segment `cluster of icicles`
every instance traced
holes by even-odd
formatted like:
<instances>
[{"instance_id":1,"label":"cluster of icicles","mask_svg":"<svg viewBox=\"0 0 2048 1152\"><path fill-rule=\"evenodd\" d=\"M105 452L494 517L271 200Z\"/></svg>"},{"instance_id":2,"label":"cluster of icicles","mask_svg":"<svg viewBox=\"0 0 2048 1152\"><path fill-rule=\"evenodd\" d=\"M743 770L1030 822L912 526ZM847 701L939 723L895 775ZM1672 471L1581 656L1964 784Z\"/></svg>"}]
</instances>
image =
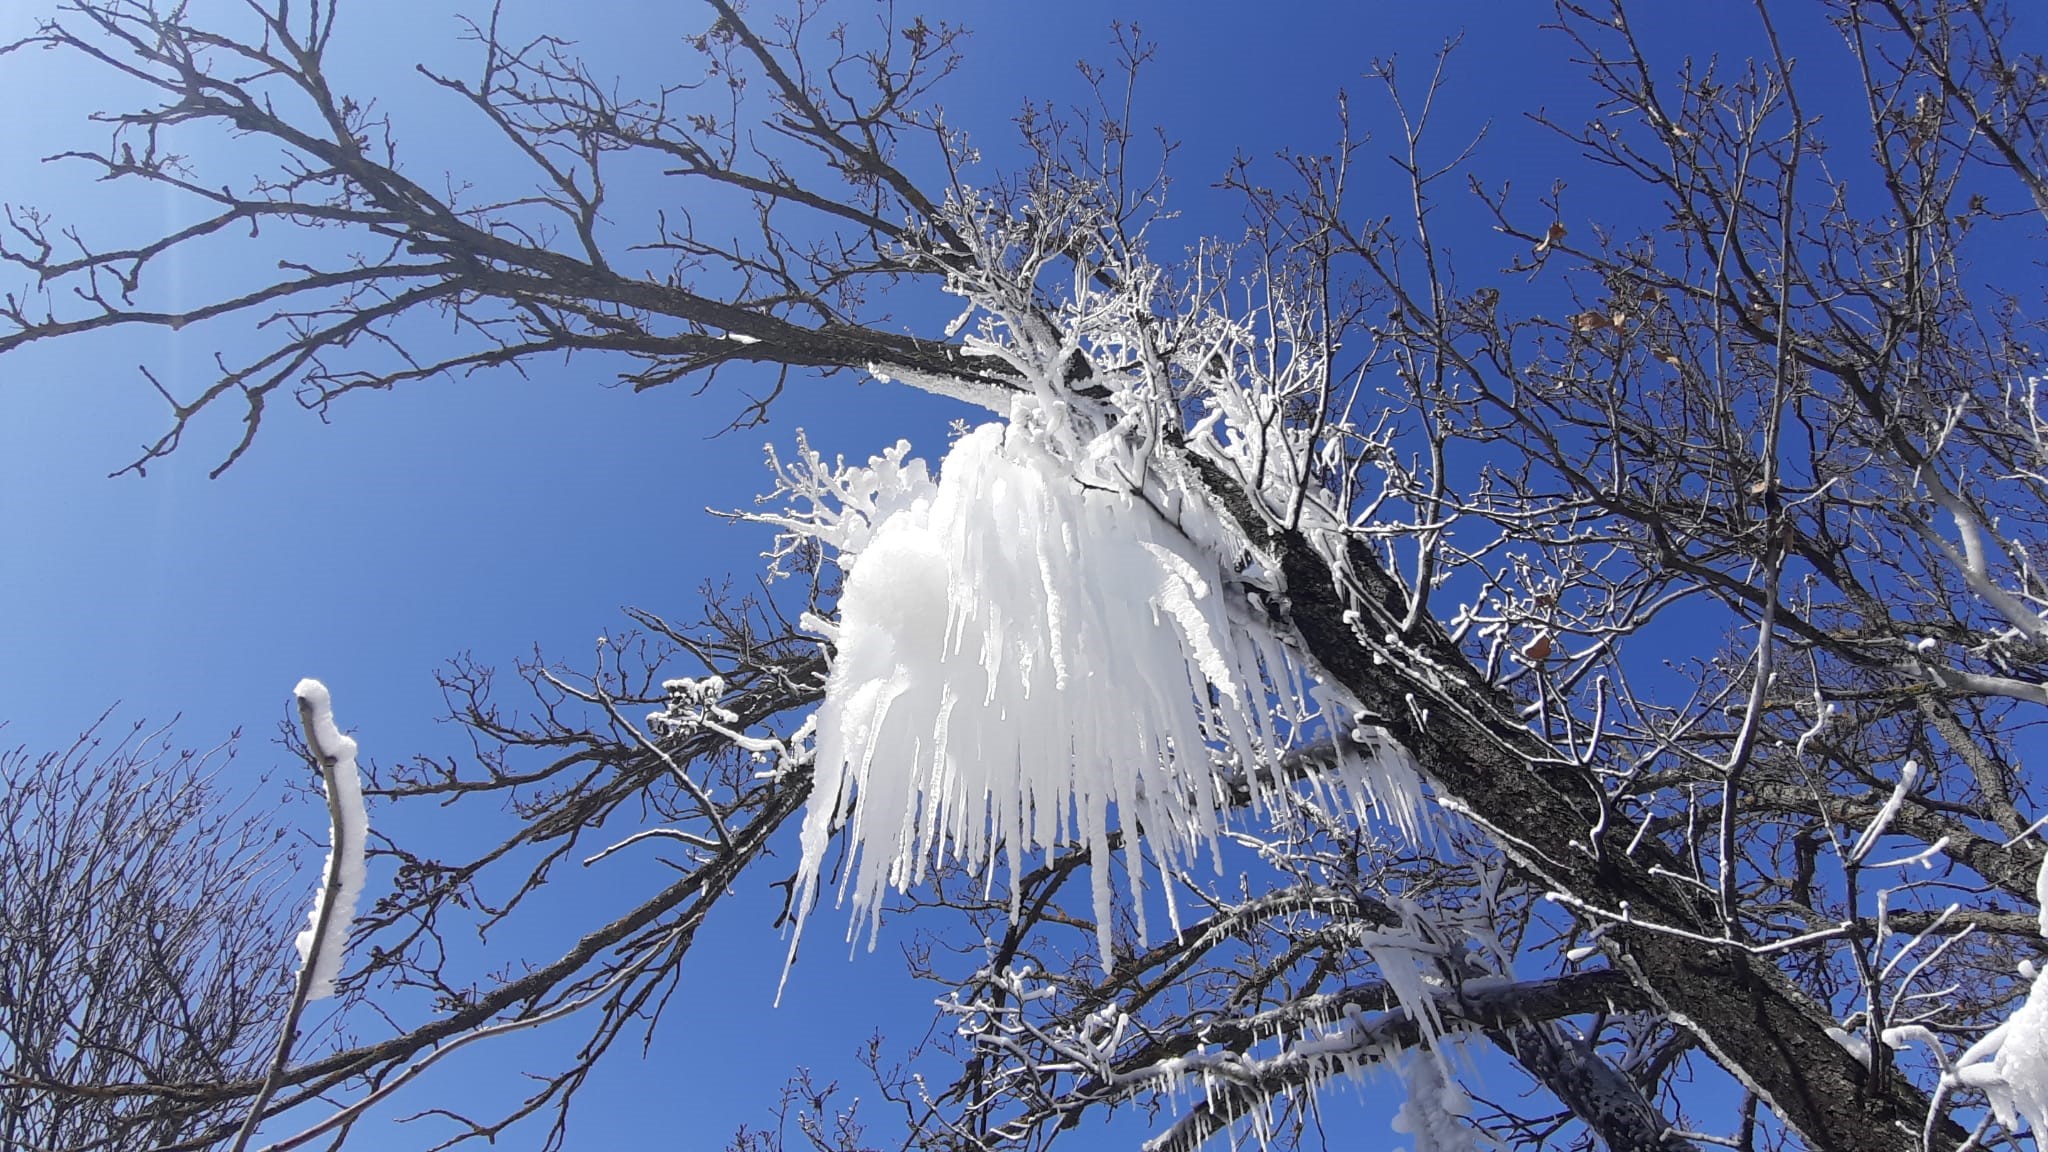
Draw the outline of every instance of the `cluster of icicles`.
<instances>
[{"instance_id":1,"label":"cluster of icicles","mask_svg":"<svg viewBox=\"0 0 2048 1152\"><path fill-rule=\"evenodd\" d=\"M846 823L853 853L839 891L853 903L852 937L865 921L872 936L887 889L907 890L949 856L982 871L992 886L998 860L1016 878L1033 850L1083 849L1107 863L1116 834L1124 837L1124 877L1140 935L1145 934L1141 843L1160 861L1186 864L1216 846L1233 790L1270 797L1279 751L1332 702L1267 630L1233 625L1217 560L1189 540L1217 537L1205 500L1173 493L1174 521L1141 494L1083 483L1028 422L982 425L955 442L935 482L904 447L834 477L834 491L858 495L814 533L835 547L846 572L832 666L815 730L815 790L802 827L798 930L814 900L832 833ZM1420 801L1412 760L1391 743L1358 731L1317 786L1362 817L1375 804L1409 824ZM1113 878L1109 866L1091 868L1099 948L1109 963ZM1162 885L1169 917L1179 929L1170 885Z\"/></svg>"}]
</instances>

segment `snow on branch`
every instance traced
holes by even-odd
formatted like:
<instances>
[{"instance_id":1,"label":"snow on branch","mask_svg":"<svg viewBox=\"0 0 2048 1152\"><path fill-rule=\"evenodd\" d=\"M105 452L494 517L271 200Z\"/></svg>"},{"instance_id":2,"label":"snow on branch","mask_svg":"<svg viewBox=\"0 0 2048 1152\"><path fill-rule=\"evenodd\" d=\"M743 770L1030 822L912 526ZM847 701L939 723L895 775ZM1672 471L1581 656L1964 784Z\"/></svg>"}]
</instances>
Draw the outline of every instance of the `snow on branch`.
<instances>
[{"instance_id":1,"label":"snow on branch","mask_svg":"<svg viewBox=\"0 0 2048 1152\"><path fill-rule=\"evenodd\" d=\"M317 890L307 929L295 939L307 985L307 1001L331 997L342 966L348 933L364 883L367 819L356 762L357 742L341 733L334 722L329 691L319 680L303 679L294 690L308 750L321 767L331 823L330 849L324 870L323 886Z\"/></svg>"},{"instance_id":2,"label":"snow on branch","mask_svg":"<svg viewBox=\"0 0 2048 1152\"><path fill-rule=\"evenodd\" d=\"M332 997L343 962L347 938L364 882L368 824L356 762L357 742L341 733L334 722L329 691L320 681L302 678L293 690L308 751L320 768L330 817L330 848L306 929L295 938L301 962L297 983L271 1063L228 1150L244 1152L283 1078L298 1031L300 1017L309 1001Z\"/></svg>"}]
</instances>

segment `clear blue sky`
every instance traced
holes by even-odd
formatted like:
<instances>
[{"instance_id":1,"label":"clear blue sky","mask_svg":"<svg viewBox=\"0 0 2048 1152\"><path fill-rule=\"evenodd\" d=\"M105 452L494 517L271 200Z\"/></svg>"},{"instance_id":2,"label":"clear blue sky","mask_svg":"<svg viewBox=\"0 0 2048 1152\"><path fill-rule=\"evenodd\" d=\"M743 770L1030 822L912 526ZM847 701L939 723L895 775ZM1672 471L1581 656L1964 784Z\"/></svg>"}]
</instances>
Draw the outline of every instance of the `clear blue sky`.
<instances>
[{"instance_id":1,"label":"clear blue sky","mask_svg":"<svg viewBox=\"0 0 2048 1152\"><path fill-rule=\"evenodd\" d=\"M825 449L864 456L902 435L931 452L956 410L897 389L839 381L797 389L767 429L709 438L739 406L727 384L694 399L683 386L642 396L603 388L596 364L432 383L342 403L330 427L297 410L276 411L251 455L216 482L204 476L237 428L221 420L146 478L105 478L161 431L164 411L135 366L146 362L169 381L199 379L231 329L133 333L30 350L0 360L0 704L6 742L52 747L118 700L126 717L180 715L183 740L207 744L239 727L249 776L285 762L269 739L300 676L326 680L339 718L373 759L463 752L461 733L436 723L435 666L460 651L504 666L534 650L580 660L628 604L689 619L704 579L752 580L764 538L692 510L746 506L765 483L760 446L806 426ZM1109 18L1135 19L1162 47L1140 115L1184 143L1175 167L1181 235L1237 233L1235 205L1208 187L1233 153L1328 147L1340 87L1377 118L1379 90L1360 75L1373 57L1398 54L1418 82L1444 38L1464 31L1437 137L1445 153L1494 122L1481 170L1537 194L1570 163L1516 114L1573 83L1559 38L1536 31L1550 5L1536 2L1243 4L1063 1L1023 4L960 3L942 9L975 30L966 66L941 99L997 161L1010 140L1006 121L1024 98L1073 98L1077 58L1105 56ZM902 978L892 949L911 929L894 923L880 953L840 964L826 922L782 1009L769 1008L784 944L769 928L764 897L755 891L699 938L678 1012L646 1061L621 1048L591 1088L571 1148L650 1136L684 1149L715 1147L741 1122L764 1122L782 1076L798 1062L826 1067L859 1086L845 1058L875 1026L905 1044L924 1035L929 992ZM79 120L104 100L96 81L41 53L0 63L0 163L6 200L50 208L79 223L181 209L109 194L77 166L36 166L32 158L99 137ZM456 10L484 14L485 3L344 3L340 51L352 77L391 111L416 171L430 163L420 141L443 141L451 166L498 163L489 154L463 156L466 120L410 66L452 57ZM709 19L687 5L542 5L530 0L507 10L582 40L586 56L629 77L658 79L690 57L677 38ZM502 1091L544 1036L456 1060L394 1109L406 1113L454 1090ZM0 0L0 36L20 35L45 4ZM183 267L194 296L236 277L236 267ZM1747 5L1707 2L1698 19L1746 19ZM1364 1132L1364 1148L1394 1143L1381 1121ZM291 814L320 836L320 814L304 804ZM1370 148L1365 179L1394 180ZM846 0L846 18L864 20L869 0ZM1130 1146L1128 1129L1098 1146Z\"/></svg>"}]
</instances>

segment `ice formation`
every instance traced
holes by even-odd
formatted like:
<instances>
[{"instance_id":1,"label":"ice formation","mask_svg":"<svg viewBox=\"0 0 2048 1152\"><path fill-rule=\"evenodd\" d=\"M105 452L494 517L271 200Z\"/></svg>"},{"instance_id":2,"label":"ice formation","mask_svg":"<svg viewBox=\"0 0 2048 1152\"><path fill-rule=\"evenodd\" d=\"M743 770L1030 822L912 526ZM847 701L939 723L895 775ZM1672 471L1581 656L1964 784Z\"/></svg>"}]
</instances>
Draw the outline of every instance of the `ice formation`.
<instances>
[{"instance_id":1,"label":"ice formation","mask_svg":"<svg viewBox=\"0 0 2048 1152\"><path fill-rule=\"evenodd\" d=\"M1273 631L1235 620L1217 550L1192 543L1222 534L1200 497L1084 482L1041 423L1014 416L1010 423L984 425L956 441L935 482L902 443L864 468L828 469L806 448L809 466L783 470L786 491L810 502L777 522L831 545L847 574L832 635L836 652L816 726L815 789L803 824L798 925L814 900L831 834L847 822L853 854L840 890L872 934L886 890L917 885L934 862L948 857L1020 875L1027 851L1079 845L1106 863L1114 832L1126 837L1125 875L1141 934L1144 926L1141 837L1155 857L1187 864L1216 842L1233 789L1269 794L1276 756L1325 699ZM1406 807L1416 800L1412 763L1387 740L1362 746L1339 740L1339 765L1323 785L1362 816L1378 796ZM1108 962L1113 881L1109 867L1091 868L1099 947Z\"/></svg>"},{"instance_id":2,"label":"ice formation","mask_svg":"<svg viewBox=\"0 0 2048 1152\"><path fill-rule=\"evenodd\" d=\"M356 762L357 742L341 733L334 722L329 692L321 682L305 678L293 690L305 719L307 744L323 759L323 777L331 821L330 849L307 927L296 939L302 970L311 967L309 1001L332 996L343 963L347 937L364 884L368 824ZM322 924L328 892L335 892L335 906Z\"/></svg>"},{"instance_id":3,"label":"ice formation","mask_svg":"<svg viewBox=\"0 0 2048 1152\"><path fill-rule=\"evenodd\" d=\"M1958 1061L1953 1076L1956 1083L1983 1091L2000 1123L2017 1134L2022 1117L2038 1136L2048 1127L2048 971L2036 975L2027 1000L2011 1017L1970 1048Z\"/></svg>"},{"instance_id":4,"label":"ice formation","mask_svg":"<svg viewBox=\"0 0 2048 1152\"><path fill-rule=\"evenodd\" d=\"M1479 1152L1478 1133L1462 1119L1472 1113L1472 1101L1446 1072L1444 1056L1428 1050L1406 1054L1395 1064L1407 1086L1407 1094L1391 1125L1394 1131L1414 1138L1414 1152Z\"/></svg>"},{"instance_id":5,"label":"ice formation","mask_svg":"<svg viewBox=\"0 0 2048 1152\"><path fill-rule=\"evenodd\" d=\"M1952 1083L1983 1090L1995 1116L2006 1129L2017 1134L2022 1118L2039 1138L2048 1128L2048 970L2032 972L2026 966L2021 969L2033 979L2027 999L2014 1014L1960 1055L1948 1079ZM2048 861L2044 863L2036 879L2043 933L2048 938Z\"/></svg>"}]
</instances>

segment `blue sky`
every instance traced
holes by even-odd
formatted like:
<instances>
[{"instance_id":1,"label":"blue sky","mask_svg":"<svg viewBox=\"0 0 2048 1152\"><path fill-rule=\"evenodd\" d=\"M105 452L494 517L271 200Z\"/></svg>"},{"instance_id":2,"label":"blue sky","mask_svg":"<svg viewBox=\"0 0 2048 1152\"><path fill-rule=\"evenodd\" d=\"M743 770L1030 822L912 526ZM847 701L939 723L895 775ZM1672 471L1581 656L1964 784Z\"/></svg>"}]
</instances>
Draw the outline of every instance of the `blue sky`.
<instances>
[{"instance_id":1,"label":"blue sky","mask_svg":"<svg viewBox=\"0 0 2048 1152\"><path fill-rule=\"evenodd\" d=\"M713 437L740 405L729 383L697 398L680 386L642 396L604 387L597 364L435 382L340 404L329 425L294 409L275 412L251 454L218 481L205 477L237 430L228 413L145 478L106 478L163 429L164 411L135 366L192 382L242 333L221 329L121 334L17 352L0 363L0 739L39 748L59 744L117 700L124 716L180 716L182 740L202 745L240 728L248 777L286 763L270 737L300 676L323 678L370 759L463 752L461 733L438 724L434 667L460 652L503 666L534 651L575 660L632 605L688 619L703 580L752 582L765 537L695 511L746 506L766 482L760 447L806 426L822 449L864 456L902 435L926 452L941 450L953 407L897 389L843 379L795 389L768 428ZM950 5L943 13L975 29L966 65L941 100L999 165L1021 100L1076 96L1075 60L1105 55L1110 17L1134 20L1161 46L1138 117L1177 138L1174 238L1238 232L1236 206L1209 187L1233 153L1326 148L1341 87L1362 111L1380 107L1377 83L1360 77L1371 58L1397 54L1417 82L1445 37L1465 32L1438 127L1447 153L1492 123L1482 170L1538 193L1570 163L1517 113L1573 86L1558 38L1538 31L1550 5L1530 2L1233 4L1060 2ZM882 951L841 965L829 945L801 969L781 1010L769 1008L782 955L763 892L750 892L702 936L687 971L700 989L644 1060L621 1048L591 1089L570 1147L649 1136L683 1148L715 1147L739 1122L762 1123L784 1072L803 1062L858 1082L844 1058L877 1026L903 1044L923 1036L929 993L902 978L893 950L910 928L885 929ZM33 158L91 139L79 119L106 98L97 80L38 53L0 62L0 106L35 111L0 121L6 200L46 207L82 224L176 219L180 208L109 193L77 166L33 164ZM343 6L342 54L351 79L378 95L421 168L431 144L452 168L500 163L466 132L458 110L410 70L415 59L449 60L461 4L379 2ZM709 17L618 0L594 6L508 5L508 12L582 40L587 57L628 77L657 78L689 56L677 39ZM545 1035L458 1060L399 1103L400 1114L463 1091L503 1092ZM20 35L44 4L0 0L0 36ZM195 295L247 271L227 264L180 269ZM302 804L287 813L321 836L319 812ZM1370 147L1365 178L1395 181ZM864 19L868 0L847 0L846 17Z\"/></svg>"}]
</instances>

